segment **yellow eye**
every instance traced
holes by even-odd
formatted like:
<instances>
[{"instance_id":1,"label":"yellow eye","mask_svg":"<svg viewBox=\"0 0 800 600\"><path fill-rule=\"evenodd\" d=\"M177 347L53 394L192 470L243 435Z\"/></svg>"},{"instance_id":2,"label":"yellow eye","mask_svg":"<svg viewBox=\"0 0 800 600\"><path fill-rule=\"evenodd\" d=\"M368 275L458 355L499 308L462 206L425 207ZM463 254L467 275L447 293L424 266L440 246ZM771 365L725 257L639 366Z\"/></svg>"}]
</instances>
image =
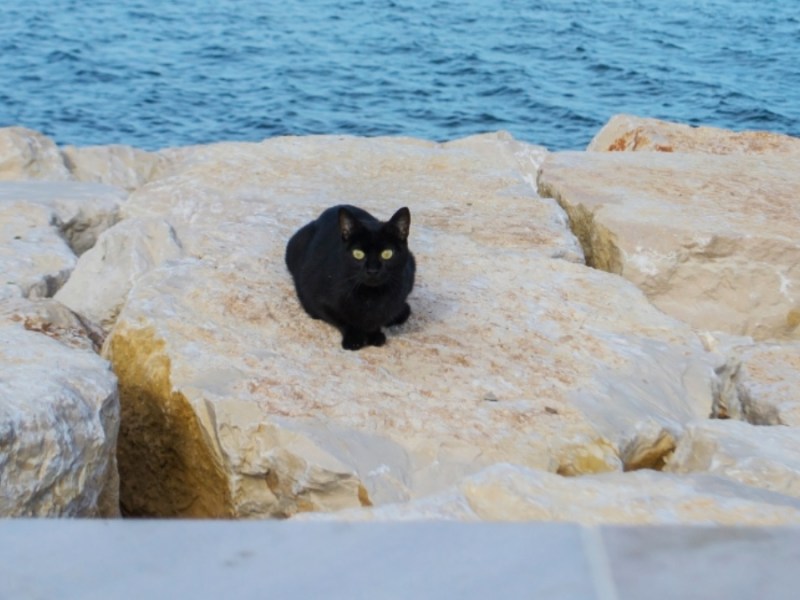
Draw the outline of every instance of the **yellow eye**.
<instances>
[{"instance_id":1,"label":"yellow eye","mask_svg":"<svg viewBox=\"0 0 800 600\"><path fill-rule=\"evenodd\" d=\"M387 260L391 259L393 255L393 251L391 249L387 249L383 251L382 250L381 257L383 260Z\"/></svg>"},{"instance_id":2,"label":"yellow eye","mask_svg":"<svg viewBox=\"0 0 800 600\"><path fill-rule=\"evenodd\" d=\"M362 260L365 258L365 254L362 250L358 249L354 249L352 252L353 257L358 260Z\"/></svg>"}]
</instances>

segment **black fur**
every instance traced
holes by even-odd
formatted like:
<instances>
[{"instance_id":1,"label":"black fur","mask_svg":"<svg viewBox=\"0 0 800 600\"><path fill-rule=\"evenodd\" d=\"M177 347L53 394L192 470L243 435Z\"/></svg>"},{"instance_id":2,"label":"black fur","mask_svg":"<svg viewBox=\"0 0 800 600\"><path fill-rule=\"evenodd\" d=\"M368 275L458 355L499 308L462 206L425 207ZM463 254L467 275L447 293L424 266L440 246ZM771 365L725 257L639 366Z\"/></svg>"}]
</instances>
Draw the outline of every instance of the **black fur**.
<instances>
[{"instance_id":1,"label":"black fur","mask_svg":"<svg viewBox=\"0 0 800 600\"><path fill-rule=\"evenodd\" d=\"M415 260L407 245L411 214L406 207L398 210L388 222L381 222L365 211L354 206L342 205L327 209L320 216L297 231L287 243L285 261L293 278L300 303L310 316L331 323L343 333L342 346L349 350L357 350L367 345L382 346L386 339L381 327L403 324L412 313L406 300L414 285ZM386 250L393 252L391 258L381 257Z\"/></svg>"}]
</instances>

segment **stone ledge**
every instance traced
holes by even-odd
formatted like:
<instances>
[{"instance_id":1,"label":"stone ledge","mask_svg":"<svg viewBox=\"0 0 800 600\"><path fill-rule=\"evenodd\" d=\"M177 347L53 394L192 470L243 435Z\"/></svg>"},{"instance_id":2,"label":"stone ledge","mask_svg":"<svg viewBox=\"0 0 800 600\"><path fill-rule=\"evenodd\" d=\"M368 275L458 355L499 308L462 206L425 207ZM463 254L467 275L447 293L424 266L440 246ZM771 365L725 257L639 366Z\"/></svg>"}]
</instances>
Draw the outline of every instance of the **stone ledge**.
<instances>
[{"instance_id":1,"label":"stone ledge","mask_svg":"<svg viewBox=\"0 0 800 600\"><path fill-rule=\"evenodd\" d=\"M800 528L642 527L583 527L565 524L471 524L438 522L389 524L296 523L290 522L82 521L9 520L0 522L0 579L5 597L57 597L61 599L218 598L404 598L545 598L552 600L706 599L710 598L787 600L796 598L796 566L800 557Z\"/></svg>"}]
</instances>

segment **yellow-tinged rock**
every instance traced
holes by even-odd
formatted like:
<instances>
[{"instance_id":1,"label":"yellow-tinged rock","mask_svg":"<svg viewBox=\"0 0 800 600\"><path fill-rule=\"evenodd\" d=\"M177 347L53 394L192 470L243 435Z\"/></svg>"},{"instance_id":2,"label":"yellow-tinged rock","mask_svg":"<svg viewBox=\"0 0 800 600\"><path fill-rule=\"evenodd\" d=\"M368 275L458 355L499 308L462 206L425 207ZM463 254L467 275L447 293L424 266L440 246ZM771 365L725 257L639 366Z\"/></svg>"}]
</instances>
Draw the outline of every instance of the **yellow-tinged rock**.
<instances>
[{"instance_id":1,"label":"yellow-tinged rock","mask_svg":"<svg viewBox=\"0 0 800 600\"><path fill-rule=\"evenodd\" d=\"M800 247L797 243L800 215L796 209L800 177L795 154L775 154L723 156L680 153L647 153L565 152L548 155L538 178L540 194L555 198L564 207L583 246L588 265L619 274L638 285L659 309L702 330L715 330L762 339L774 338L799 339L800 332L793 316L800 306Z\"/></svg>"},{"instance_id":2,"label":"yellow-tinged rock","mask_svg":"<svg viewBox=\"0 0 800 600\"><path fill-rule=\"evenodd\" d=\"M176 164L169 178L157 179L132 194L123 210L126 217L155 217L172 225L186 256L156 267L136 280L105 346L120 378L123 424L119 445L123 508L129 513L192 516L286 516L308 510L333 510L407 500L442 490L481 469L501 461L574 475L634 467L650 441L680 434L682 423L710 413L715 365L689 328L655 310L630 282L583 266L580 249L556 203L535 195L531 176L545 152L502 135L485 135L442 145L410 139L363 139L343 137L281 138L258 144L230 143L196 148ZM335 203L353 203L387 219L400 205L412 209L411 246L418 260L418 283L409 301L413 312L408 324L390 331L387 346L354 352L342 351L339 332L302 312L283 261L285 242L298 228Z\"/></svg>"},{"instance_id":3,"label":"yellow-tinged rock","mask_svg":"<svg viewBox=\"0 0 800 600\"><path fill-rule=\"evenodd\" d=\"M587 151L632 152L682 152L708 154L790 154L800 158L800 139L790 136L763 131L750 131L738 132L712 127L702 126L698 127L629 115L621 114L613 117L595 136L587 147Z\"/></svg>"},{"instance_id":4,"label":"yellow-tinged rock","mask_svg":"<svg viewBox=\"0 0 800 600\"><path fill-rule=\"evenodd\" d=\"M757 426L734 420L710 420L690 424L678 444L674 454L667 463L666 470L676 473L709 473L727 477L745 484L800 498L800 427L775 427Z\"/></svg>"},{"instance_id":5,"label":"yellow-tinged rock","mask_svg":"<svg viewBox=\"0 0 800 600\"><path fill-rule=\"evenodd\" d=\"M465 479L458 485L442 493L410 502L365 509L349 510L330 515L301 515L300 520L376 521L414 521L428 519L470 521L529 521L570 522L588 525L624 524L628 525L713 524L736 526L751 525L800 525L800 499L752 487L718 476L703 474L680 475L644 470L627 473L610 473L570 478L513 465L503 464L490 467Z\"/></svg>"},{"instance_id":6,"label":"yellow-tinged rock","mask_svg":"<svg viewBox=\"0 0 800 600\"><path fill-rule=\"evenodd\" d=\"M726 368L731 371L724 374L730 383L719 397L715 413L720 416L742 420L757 425L785 425L800 428L800 398L797 381L800 370L800 343L794 342L740 343L727 350L731 357Z\"/></svg>"}]
</instances>

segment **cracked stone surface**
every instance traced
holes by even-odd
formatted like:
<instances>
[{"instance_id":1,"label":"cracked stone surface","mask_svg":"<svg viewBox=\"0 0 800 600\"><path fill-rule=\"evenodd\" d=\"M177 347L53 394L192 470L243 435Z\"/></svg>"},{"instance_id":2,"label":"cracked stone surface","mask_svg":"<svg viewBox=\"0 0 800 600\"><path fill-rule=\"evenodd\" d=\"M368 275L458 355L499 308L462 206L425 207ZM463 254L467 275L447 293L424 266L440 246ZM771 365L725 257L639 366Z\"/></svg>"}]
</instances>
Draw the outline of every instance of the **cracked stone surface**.
<instances>
[{"instance_id":1,"label":"cracked stone surface","mask_svg":"<svg viewBox=\"0 0 800 600\"><path fill-rule=\"evenodd\" d=\"M310 510L329 510L407 500L439 491L492 464L508 461L570 476L657 464L674 445L684 423L710 414L717 358L707 352L690 328L654 309L639 290L623 279L585 267L579 247L555 201L538 197L530 183L545 152L502 135L484 135L442 145L410 139L282 138L256 144L228 143L199 148L174 167L171 177L155 180L132 194L123 211L126 218L164 218L174 229L186 256L153 268L133 285L104 350L120 378L123 420L119 448L123 507L128 513L197 516L284 516ZM291 233L334 203L357 204L384 218L404 204L412 210L411 246L418 259L418 284L410 300L414 315L407 324L390 332L388 345L354 353L343 351L333 328L308 318L299 306L283 262L284 246Z\"/></svg>"},{"instance_id":2,"label":"cracked stone surface","mask_svg":"<svg viewBox=\"0 0 800 600\"><path fill-rule=\"evenodd\" d=\"M714 330L761 339L797 339L800 334L800 251L795 238L800 225L800 214L796 209L796 190L800 188L800 172L794 167L797 159L793 154L730 155L726 156L682 153L626 152L565 152L549 154L538 178L540 194L557 199L569 215L573 230L581 241L589 265L618 274L635 283L659 309L701 330Z\"/></svg>"},{"instance_id":3,"label":"cracked stone surface","mask_svg":"<svg viewBox=\"0 0 800 600\"><path fill-rule=\"evenodd\" d=\"M21 296L35 298L50 297L66 282L77 262L77 256L93 246L99 234L117 221L120 205L128 195L123 190L106 185L69 182L0 182L0 262L3 266L3 275L0 281L0 298Z\"/></svg>"},{"instance_id":4,"label":"cracked stone surface","mask_svg":"<svg viewBox=\"0 0 800 600\"><path fill-rule=\"evenodd\" d=\"M666 468L671 473L708 473L720 475L753 486L800 498L800 429L793 427L775 427L757 426L733 420L710 420L689 424Z\"/></svg>"},{"instance_id":5,"label":"cracked stone surface","mask_svg":"<svg viewBox=\"0 0 800 600\"><path fill-rule=\"evenodd\" d=\"M551 473L506 464L495 465L464 479L456 486L444 492L414 501L367 509L353 509L333 514L300 515L295 519L314 521L338 520L345 521L412 521L435 520L480 521L524 521L571 522L586 525L629 524L667 525L676 523L748 525L800 524L800 500L792 496L753 487L722 477L699 472L681 475L643 470L626 473L606 473L573 478L560 477Z\"/></svg>"},{"instance_id":6,"label":"cracked stone surface","mask_svg":"<svg viewBox=\"0 0 800 600\"><path fill-rule=\"evenodd\" d=\"M119 402L116 378L107 362L95 353L102 341L94 330L68 309L51 300L32 301L17 299L0 303L0 481L0 516L9 517L59 516L82 517L119 515L118 481L115 451L119 421Z\"/></svg>"},{"instance_id":7,"label":"cracked stone surface","mask_svg":"<svg viewBox=\"0 0 800 600\"><path fill-rule=\"evenodd\" d=\"M800 139L785 135L762 131L752 131L736 132L713 127L702 126L696 127L649 118L621 114L613 117L594 137L588 146L586 151L629 152L674 152L704 154L737 155L782 154L800 156Z\"/></svg>"},{"instance_id":8,"label":"cracked stone surface","mask_svg":"<svg viewBox=\"0 0 800 600\"><path fill-rule=\"evenodd\" d=\"M259 144L224 143L150 153L122 146L59 149L43 135L18 128L0 129L0 180L0 209L0 329L6 372L0 374L0 443L13 448L0 465L12 482L1 512L18 515L114 515L118 509L115 447L119 448L122 508L127 515L285 517L308 511L338 511L347 519L427 518L564 520L586 523L797 523L796 335L793 190L799 189L791 163L796 139L768 134L741 134L627 117L614 119L596 138L627 152L549 153L500 132L439 144L404 138L279 137ZM281 257L288 236L327 207L342 202L357 204L385 219L403 204L412 208L411 244L420 266L409 323L389 331L388 346L350 353L340 349L337 332L301 311ZM710 414L779 428L708 420Z\"/></svg>"}]
</instances>

